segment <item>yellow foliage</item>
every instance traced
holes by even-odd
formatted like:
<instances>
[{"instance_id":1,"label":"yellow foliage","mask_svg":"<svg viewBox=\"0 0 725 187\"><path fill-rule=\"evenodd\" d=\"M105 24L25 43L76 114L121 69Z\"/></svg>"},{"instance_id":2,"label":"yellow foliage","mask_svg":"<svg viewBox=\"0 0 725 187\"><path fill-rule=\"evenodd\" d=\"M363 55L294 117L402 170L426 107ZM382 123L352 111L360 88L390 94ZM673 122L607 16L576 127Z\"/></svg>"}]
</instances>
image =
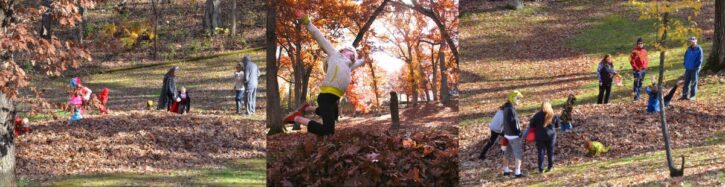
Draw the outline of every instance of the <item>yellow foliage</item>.
<instances>
[{"instance_id":1,"label":"yellow foliage","mask_svg":"<svg viewBox=\"0 0 725 187\"><path fill-rule=\"evenodd\" d=\"M667 30L668 38L682 41L687 40L688 36L692 35L697 36L701 35L702 31L693 20L692 17L699 15L703 4L698 0L663 1L646 2L638 0L630 0L629 3L634 6L637 7L640 13L640 19L657 19L656 29L658 36L662 36ZM662 22L666 13L672 16L684 10L691 10L693 15L688 15L686 20L690 23L684 24L680 19L670 18L667 27ZM659 42L654 45L659 51L666 50L666 46L661 46ZM682 42L686 44L688 42Z\"/></svg>"}]
</instances>

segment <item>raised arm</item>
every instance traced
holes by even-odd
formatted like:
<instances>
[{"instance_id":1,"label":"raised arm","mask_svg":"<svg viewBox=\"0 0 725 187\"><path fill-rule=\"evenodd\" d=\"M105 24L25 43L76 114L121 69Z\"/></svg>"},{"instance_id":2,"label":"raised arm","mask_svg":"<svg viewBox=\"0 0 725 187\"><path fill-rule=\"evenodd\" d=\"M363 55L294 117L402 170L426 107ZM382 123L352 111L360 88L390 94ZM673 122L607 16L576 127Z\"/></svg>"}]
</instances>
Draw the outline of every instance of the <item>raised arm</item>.
<instances>
[{"instance_id":1,"label":"raised arm","mask_svg":"<svg viewBox=\"0 0 725 187\"><path fill-rule=\"evenodd\" d=\"M332 45L324 36L317 27L316 27L309 21L304 25L311 34L312 34L313 38L317 41L318 45L322 48L324 52L330 55L337 53L338 53Z\"/></svg>"},{"instance_id":2,"label":"raised arm","mask_svg":"<svg viewBox=\"0 0 725 187\"><path fill-rule=\"evenodd\" d=\"M364 60L360 59L357 59L353 65L351 66L351 70L353 70L363 65L364 64Z\"/></svg>"}]
</instances>

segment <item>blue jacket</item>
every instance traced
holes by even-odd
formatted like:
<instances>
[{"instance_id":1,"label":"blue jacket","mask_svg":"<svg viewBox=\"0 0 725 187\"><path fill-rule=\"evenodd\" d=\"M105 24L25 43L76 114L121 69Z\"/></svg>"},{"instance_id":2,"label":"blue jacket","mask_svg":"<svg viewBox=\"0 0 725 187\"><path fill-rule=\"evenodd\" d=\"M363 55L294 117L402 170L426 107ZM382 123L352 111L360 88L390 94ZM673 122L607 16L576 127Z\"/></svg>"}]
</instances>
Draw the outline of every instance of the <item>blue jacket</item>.
<instances>
[{"instance_id":1,"label":"blue jacket","mask_svg":"<svg viewBox=\"0 0 725 187\"><path fill-rule=\"evenodd\" d=\"M246 84L246 88L249 89L256 88L258 84L258 79L260 75L260 73L257 65L249 59L246 55L243 59L243 64L244 62L245 68Z\"/></svg>"},{"instance_id":2,"label":"blue jacket","mask_svg":"<svg viewBox=\"0 0 725 187\"><path fill-rule=\"evenodd\" d=\"M699 45L694 47L688 47L685 54L684 59L684 66L686 70L696 70L700 69L703 61L702 54L703 56L703 51L701 47Z\"/></svg>"},{"instance_id":3,"label":"blue jacket","mask_svg":"<svg viewBox=\"0 0 725 187\"><path fill-rule=\"evenodd\" d=\"M652 92L653 91L649 88L651 87L646 87L646 91L649 96L649 98L647 106L647 112L652 113L660 112L660 103L657 97L657 94Z\"/></svg>"}]
</instances>

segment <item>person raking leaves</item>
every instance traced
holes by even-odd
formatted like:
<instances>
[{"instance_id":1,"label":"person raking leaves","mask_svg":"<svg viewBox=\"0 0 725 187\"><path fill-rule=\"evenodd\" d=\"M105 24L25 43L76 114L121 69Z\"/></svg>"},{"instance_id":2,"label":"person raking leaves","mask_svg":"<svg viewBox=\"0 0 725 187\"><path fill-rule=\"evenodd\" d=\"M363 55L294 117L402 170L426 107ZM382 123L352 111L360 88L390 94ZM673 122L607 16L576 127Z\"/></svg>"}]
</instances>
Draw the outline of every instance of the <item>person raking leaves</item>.
<instances>
[{"instance_id":1,"label":"person raking leaves","mask_svg":"<svg viewBox=\"0 0 725 187\"><path fill-rule=\"evenodd\" d=\"M306 102L294 112L283 119L283 123L291 123L295 122L308 127L308 132L321 136L334 134L335 128L335 122L338 117L338 102L345 92L350 82L352 71L363 64L363 60L356 60L356 49L351 46L345 47L337 51L332 45L314 25L310 21L309 17L299 10L294 13L298 21L311 33L313 37L328 56L326 60L327 65L326 76L317 99L318 107L309 106ZM316 122L304 117L302 113L313 111L322 118L322 123Z\"/></svg>"}]
</instances>

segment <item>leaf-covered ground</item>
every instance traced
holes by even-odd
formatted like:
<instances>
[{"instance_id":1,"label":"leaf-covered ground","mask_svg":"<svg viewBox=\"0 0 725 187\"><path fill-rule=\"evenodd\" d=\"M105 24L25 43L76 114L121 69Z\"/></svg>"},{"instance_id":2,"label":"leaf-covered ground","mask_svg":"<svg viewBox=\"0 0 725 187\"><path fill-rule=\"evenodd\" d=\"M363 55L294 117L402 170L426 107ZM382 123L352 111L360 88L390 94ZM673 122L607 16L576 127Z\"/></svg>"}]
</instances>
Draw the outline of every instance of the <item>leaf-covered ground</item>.
<instances>
[{"instance_id":1,"label":"leaf-covered ground","mask_svg":"<svg viewBox=\"0 0 725 187\"><path fill-rule=\"evenodd\" d=\"M264 170L238 166L234 163L265 158L266 142L264 132L264 81L258 90L257 114L246 116L234 114L234 99L233 84L231 76L235 65L243 54L251 55L253 61L260 62L264 53L257 50L241 50L230 55L191 61L180 61L176 63L159 62L157 66L143 67L106 73L81 76L86 85L95 91L108 87L111 91L108 106L112 113L100 116L93 108L77 125L67 126L67 112L56 111L58 120L42 113L31 117L33 133L18 138L17 170L19 178L30 184L70 184L81 179L107 181L98 185L131 185L154 181L161 185L264 185ZM192 109L189 115L176 115L159 111L145 111L145 104L148 99L156 103L164 72L173 65L181 66L177 85L187 87L192 98ZM32 84L45 90L44 97L55 104L65 102L67 77L54 78L37 78ZM29 100L21 98L21 110L27 109ZM21 111L21 115L29 114Z\"/></svg>"},{"instance_id":2,"label":"leaf-covered ground","mask_svg":"<svg viewBox=\"0 0 725 187\"><path fill-rule=\"evenodd\" d=\"M389 113L381 116L365 115L351 118L345 117L338 122L336 132L332 137L320 138L306 132L304 126L302 131L268 136L268 184L274 186L327 185L366 186L389 185L397 186L406 185L435 185L446 186L458 183L458 131L456 125L458 108L433 104L422 104L416 107L401 109L401 128L397 130L390 130L391 122Z\"/></svg>"},{"instance_id":3,"label":"leaf-covered ground","mask_svg":"<svg viewBox=\"0 0 725 187\"><path fill-rule=\"evenodd\" d=\"M484 185L580 185L595 184L600 181L618 185L663 181L666 175L662 153L663 143L656 116L644 113L645 101L634 103L630 99L631 79L627 55L637 37L641 36L650 41L655 40L652 21L638 20L638 16L626 2L600 1L547 1L529 2L523 10L513 11L502 8L506 2L468 1L462 3L461 35L463 60L462 67L460 140L461 150L461 184L465 186ZM487 125L496 110L505 100L506 94L514 90L521 90L525 96L523 103L518 109L521 118L527 126L528 119L543 101L551 101L558 113L568 94L576 94L581 105L575 108L576 130L570 133L560 134L557 147L555 172L542 176L534 173L536 157L531 144L527 148L524 171L533 175L523 179L501 178L499 166L492 160L481 161L476 158L490 135ZM703 150L720 147L722 143L707 144L704 140L724 131L722 104L718 100L724 95L722 76L709 75L702 78L697 102L673 102L669 119L673 145L686 155L701 155L702 159L688 160L688 166L700 169L685 170L688 176L724 169L723 157L699 152ZM612 104L605 106L595 106L597 90L595 68L602 55L608 53L615 55L615 69L623 73L625 86L612 88ZM681 67L680 57L684 52L680 46L676 46L668 52L665 76L669 86L684 71ZM583 141L591 139L598 140L614 147L612 152L596 159L584 157ZM701 39L707 54L712 34L712 8L704 8L702 14L695 18L702 27L706 39ZM616 161L635 159L640 154L657 154L649 162L629 161L622 163ZM656 75L657 53L651 52L648 75ZM489 152L488 158L501 158L495 149ZM591 169L592 163L607 169ZM632 168L630 172L616 172L625 168ZM659 167L644 167L655 162ZM715 166L702 168L701 164ZM618 164L623 167L611 167Z\"/></svg>"}]
</instances>

